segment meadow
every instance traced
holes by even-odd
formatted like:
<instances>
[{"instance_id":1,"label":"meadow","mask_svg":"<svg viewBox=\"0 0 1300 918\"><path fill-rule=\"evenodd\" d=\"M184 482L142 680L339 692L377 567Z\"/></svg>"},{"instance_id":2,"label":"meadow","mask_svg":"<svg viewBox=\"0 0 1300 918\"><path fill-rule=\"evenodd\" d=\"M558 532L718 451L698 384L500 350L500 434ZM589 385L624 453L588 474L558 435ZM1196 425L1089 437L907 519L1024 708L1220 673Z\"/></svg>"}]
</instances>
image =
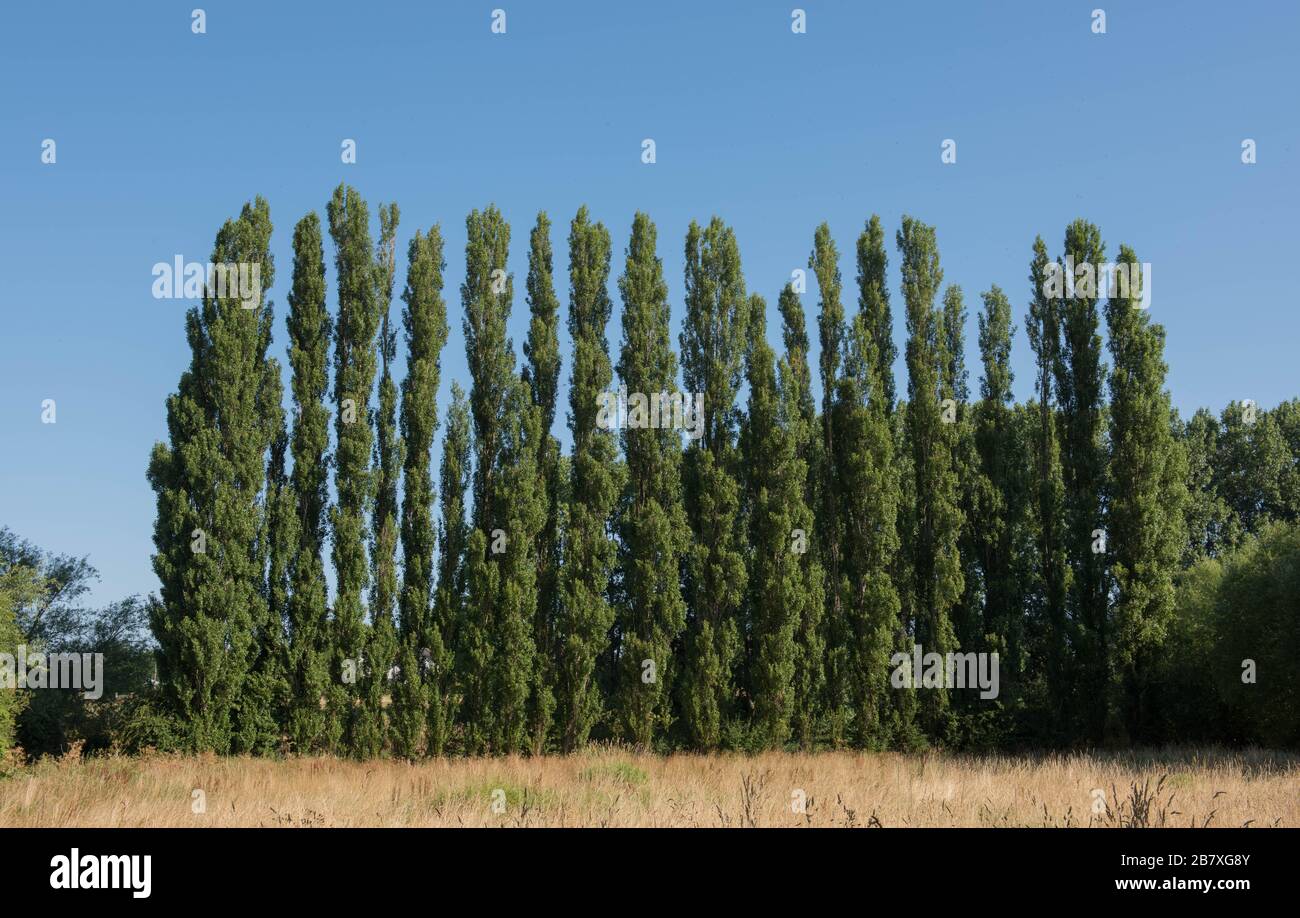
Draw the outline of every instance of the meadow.
<instances>
[{"instance_id":1,"label":"meadow","mask_svg":"<svg viewBox=\"0 0 1300 918\"><path fill-rule=\"evenodd\" d=\"M10 769L0 781L0 827L747 827L1292 827L1300 825L1300 756L1280 752L1172 749L1118 753L1077 753L1036 756L828 752L808 754L773 752L757 755L639 755L618 747L595 747L573 756L354 761L328 757L270 758L163 755L46 758L33 765Z\"/></svg>"}]
</instances>

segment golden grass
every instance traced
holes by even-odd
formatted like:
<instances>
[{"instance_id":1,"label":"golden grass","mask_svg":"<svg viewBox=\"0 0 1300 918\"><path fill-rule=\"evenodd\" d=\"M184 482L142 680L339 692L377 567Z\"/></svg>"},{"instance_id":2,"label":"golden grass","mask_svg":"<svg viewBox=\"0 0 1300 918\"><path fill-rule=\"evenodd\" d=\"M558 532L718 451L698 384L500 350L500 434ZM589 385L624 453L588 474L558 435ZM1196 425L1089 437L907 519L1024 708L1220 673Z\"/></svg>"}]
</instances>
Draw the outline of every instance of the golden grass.
<instances>
[{"instance_id":1,"label":"golden grass","mask_svg":"<svg viewBox=\"0 0 1300 918\"><path fill-rule=\"evenodd\" d=\"M567 757L354 762L329 758L275 759L160 756L51 760L12 770L0 780L0 826L27 827L380 826L863 827L1207 825L1215 827L1300 825L1300 757L1283 753L1174 750L1118 754L1066 754L1043 757L922 755L852 753L648 756L610 747Z\"/></svg>"}]
</instances>

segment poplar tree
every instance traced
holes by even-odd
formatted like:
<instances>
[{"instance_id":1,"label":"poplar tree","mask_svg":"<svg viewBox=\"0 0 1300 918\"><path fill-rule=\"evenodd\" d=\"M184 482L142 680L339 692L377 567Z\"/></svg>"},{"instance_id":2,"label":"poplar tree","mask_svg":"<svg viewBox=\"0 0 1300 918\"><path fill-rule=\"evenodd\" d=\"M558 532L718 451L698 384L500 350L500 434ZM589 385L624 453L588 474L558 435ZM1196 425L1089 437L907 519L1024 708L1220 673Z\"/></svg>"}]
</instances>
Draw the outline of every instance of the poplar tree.
<instances>
[{"instance_id":1,"label":"poplar tree","mask_svg":"<svg viewBox=\"0 0 1300 918\"><path fill-rule=\"evenodd\" d=\"M510 384L501 429L501 468L494 482L500 527L493 536L489 564L498 568L492 580L498 590L490 605L494 613L491 625L495 645L490 698L495 710L489 748L498 753L522 752L529 748L529 703L535 669L535 617L537 608L536 543L545 522L545 487L538 469L539 444L542 438L540 409L533 405L528 385L518 376ZM502 534L500 551L495 543Z\"/></svg>"},{"instance_id":2,"label":"poplar tree","mask_svg":"<svg viewBox=\"0 0 1300 918\"><path fill-rule=\"evenodd\" d=\"M527 362L523 372L534 405L540 412L541 435L539 439L538 470L543 479L546 508L545 521L536 545L538 596L534 635L537 650L530 697L530 721L531 749L535 755L544 751L555 713L555 664L559 650L556 638L560 612L559 608L561 459L559 442L551 433L554 423L561 364L558 339L559 303L553 285L553 261L549 220L545 212L540 212L530 236L529 272L526 281L531 320L523 351Z\"/></svg>"},{"instance_id":3,"label":"poplar tree","mask_svg":"<svg viewBox=\"0 0 1300 918\"><path fill-rule=\"evenodd\" d=\"M466 395L459 384L453 380L446 432L444 436L439 478L438 576L431 624L447 649L444 667L433 666L429 678L428 752L432 755L440 754L447 744L461 704L469 661L463 651L463 640L467 631L466 596L466 561L470 528L466 520L465 500L470 487L472 443L471 423Z\"/></svg>"},{"instance_id":4,"label":"poplar tree","mask_svg":"<svg viewBox=\"0 0 1300 918\"><path fill-rule=\"evenodd\" d=\"M208 282L201 304L187 311L186 324L192 362L167 402L169 444L155 443L147 475L157 496L154 567L161 583L161 601L151 612L151 627L159 643L158 674L168 704L185 725L190 748L221 753L252 748L263 712L242 706L249 670L256 654L255 629L266 624L266 572L258 537L263 525L263 501L269 432L264 413L271 396L266 387L276 370L266 355L273 312L261 293L273 283L273 262L268 248L272 227L267 203L259 197L217 233L212 264L237 264L259 272L260 287L253 308L246 308L238 293Z\"/></svg>"},{"instance_id":5,"label":"poplar tree","mask_svg":"<svg viewBox=\"0 0 1300 918\"><path fill-rule=\"evenodd\" d=\"M1173 435L1171 399L1165 385L1164 328L1150 322L1147 312L1139 307L1141 276L1138 260L1130 247L1121 246L1117 265L1131 279L1127 289L1111 289L1106 307L1109 349L1114 363L1110 378L1110 433L1109 548L1116 594L1114 612L1115 677L1129 740L1150 741L1156 717L1150 702L1159 652L1174 614L1174 577L1185 540L1183 524L1187 468L1186 455Z\"/></svg>"},{"instance_id":6,"label":"poplar tree","mask_svg":"<svg viewBox=\"0 0 1300 918\"><path fill-rule=\"evenodd\" d=\"M796 688L796 655L801 651L800 634L806 642L809 625L820 617L823 598L820 568L803 561L813 517L805 499L807 468L799 453L805 423L799 383L791 379L790 363L781 360L779 386L775 356L765 337L766 304L756 295L750 299L750 342L746 355L746 375L750 398L741 441L745 462L751 564L748 580L752 618L753 664L751 668L755 726L764 745L780 748L790 737L797 706L810 704L808 685ZM800 729L808 733L809 710L798 711Z\"/></svg>"},{"instance_id":7,"label":"poplar tree","mask_svg":"<svg viewBox=\"0 0 1300 918\"><path fill-rule=\"evenodd\" d=\"M293 238L294 260L287 323L289 338L288 358L292 369L291 389L295 408L290 450L293 460L291 491L295 505L296 543L290 570L288 675L292 683L288 733L294 749L302 754L319 749L325 725L320 703L328 692L330 639L323 555L329 455L329 409L325 403L328 384L328 354L333 325L327 309L324 257L319 216L311 212L296 225Z\"/></svg>"},{"instance_id":8,"label":"poplar tree","mask_svg":"<svg viewBox=\"0 0 1300 918\"><path fill-rule=\"evenodd\" d=\"M684 502L694 538L686 567L688 622L680 703L686 732L702 750L717 747L733 695L733 670L742 645L738 616L746 585L736 446L738 414L735 402L741 379L749 309L734 232L715 216L704 230L693 220L688 230L685 249L686 316L680 340L686 394L701 393L705 402L701 436L686 450Z\"/></svg>"},{"instance_id":9,"label":"poplar tree","mask_svg":"<svg viewBox=\"0 0 1300 918\"><path fill-rule=\"evenodd\" d=\"M894 720L889 690L889 660L900 624L901 604L889 569L900 547L897 525L899 491L887 397L876 339L867 313L859 312L850 326L844 372L836 399L836 466L841 490L842 543L844 555L840 605L844 615L846 701L851 705L853 740L859 746L879 748L888 743Z\"/></svg>"},{"instance_id":10,"label":"poplar tree","mask_svg":"<svg viewBox=\"0 0 1300 918\"><path fill-rule=\"evenodd\" d=\"M904 411L899 411L894 366L898 351L893 339L893 323L887 275L888 259L885 233L879 217L872 214L857 241L857 280L859 291L859 316L873 345L870 355L859 345L860 361L867 361L872 378L861 377L856 384L857 391L880 401L884 409L891 440L894 519L896 550L886 566L898 603L891 642L894 651L911 655L913 639L906 626L915 617L910 585L913 579L908 548L911 542L909 526L914 502L910 452L907 448ZM881 710L879 724L870 730L858 729L858 741L865 742L889 741L902 748L911 748L920 744L914 724L916 694L911 688L895 688L891 685L887 707Z\"/></svg>"},{"instance_id":11,"label":"poplar tree","mask_svg":"<svg viewBox=\"0 0 1300 918\"><path fill-rule=\"evenodd\" d=\"M407 351L407 371L401 387L401 437L405 448L401 520L403 575L400 603L400 682L394 694L395 748L400 756L415 757L427 724L427 752L433 756L443 753L449 730L444 696L453 654L433 609L433 564L436 538L431 450L438 426L437 405L442 350L449 336L446 305L442 295L444 261L441 228L435 223L426 235L417 230L408 247L408 269L403 298L403 322Z\"/></svg>"},{"instance_id":12,"label":"poplar tree","mask_svg":"<svg viewBox=\"0 0 1300 918\"><path fill-rule=\"evenodd\" d=\"M825 685L824 640L822 621L825 611L826 578L816 541L818 533L814 511L817 506L817 474L821 459L819 429L808 359L809 342L802 304L792 284L786 284L779 298L785 353L779 366L781 403L794 438L796 457L804 464L805 476L801 493L803 509L795 512L795 528L803 531L808 544L801 561L808 600L801 607L802 614L795 626L795 651L792 684L791 731L802 750L810 750L814 743Z\"/></svg>"},{"instance_id":13,"label":"poplar tree","mask_svg":"<svg viewBox=\"0 0 1300 918\"><path fill-rule=\"evenodd\" d=\"M980 354L982 367L980 402L975 406L974 433L978 483L970 517L973 555L982 588L981 633L992 636L988 652L998 652L1003 696L1015 697L1015 684L1024 668L1024 647L1025 561L1022 548L1030 537L1026 518L1034 482L1029 473L1032 463L1014 405L1010 359L1013 330L1010 301L996 284L982 295L983 310L978 317Z\"/></svg>"},{"instance_id":14,"label":"poplar tree","mask_svg":"<svg viewBox=\"0 0 1300 918\"><path fill-rule=\"evenodd\" d=\"M898 352L893 340L893 323L887 283L887 257L885 232L878 215L873 214L867 222L857 241L857 279L859 287L859 310L874 345L874 359L881 389L880 399L892 415L896 400L896 388L893 367Z\"/></svg>"},{"instance_id":15,"label":"poplar tree","mask_svg":"<svg viewBox=\"0 0 1300 918\"><path fill-rule=\"evenodd\" d=\"M817 476L820 501L817 542L827 577L827 609L822 623L826 653L826 709L829 719L831 743L837 746L843 742L846 725L851 716L849 696L849 628L843 603L845 592L843 558L844 523L840 510L843 493L842 471L837 464L842 453L837 442L842 419L839 405L847 327L841 299L842 281L838 264L839 255L827 224L823 223L814 232L814 246L807 263L817 279L819 294L818 326L821 352L819 359L822 387L822 420L821 467Z\"/></svg>"},{"instance_id":16,"label":"poplar tree","mask_svg":"<svg viewBox=\"0 0 1300 918\"><path fill-rule=\"evenodd\" d=\"M295 521L285 462L288 442L283 407L283 388L278 360L267 359L261 368L264 376L258 395L258 408L262 423L261 435L269 445L259 545L263 557L259 557L259 568L266 571L263 593L262 618L254 623L248 680L240 702L240 750L267 755L280 746L289 694L287 671L288 647L286 629L290 563L293 552ZM263 354L271 341L270 323L264 328L265 342L260 346Z\"/></svg>"},{"instance_id":17,"label":"poplar tree","mask_svg":"<svg viewBox=\"0 0 1300 918\"><path fill-rule=\"evenodd\" d=\"M371 620L364 672L365 705L362 714L367 755L378 755L393 727L386 722L385 697L389 691L390 675L397 662L398 643L394 620L398 589L396 554L399 528L398 484L403 461L403 445L397 429L397 388L389 368L396 355L397 330L390 325L391 302L396 268L396 234L400 215L396 204L379 207L380 235L373 264L374 301L380 315L378 346L380 369L378 404L373 416L375 435L372 469L374 492L371 513Z\"/></svg>"},{"instance_id":18,"label":"poplar tree","mask_svg":"<svg viewBox=\"0 0 1300 918\"><path fill-rule=\"evenodd\" d=\"M906 423L912 455L914 484L911 530L913 535L912 558L915 639L925 653L947 654L956 648L950 613L965 587L957 545L963 519L958 504L958 481L949 436L945 433L940 401L943 364L942 315L933 304L943 276L933 228L905 215L896 239L902 262L902 288L907 310L908 405ZM923 724L932 739L947 741L952 725L947 688L924 680L922 673L911 673L914 686L924 689L918 700Z\"/></svg>"},{"instance_id":19,"label":"poplar tree","mask_svg":"<svg viewBox=\"0 0 1300 918\"><path fill-rule=\"evenodd\" d=\"M962 519L957 539L957 551L964 587L950 613L957 647L967 652L990 652L983 617L984 586L981 569L977 562L977 543L983 523L976 518L977 509L987 496L988 484L980 471L969 404L969 377L965 361L965 328L966 314L964 295L959 285L951 284L944 290L939 329L941 428L957 482L957 503ZM975 693L965 692L951 699L962 741L969 742L980 737L988 719L979 714L980 700Z\"/></svg>"},{"instance_id":20,"label":"poplar tree","mask_svg":"<svg viewBox=\"0 0 1300 918\"><path fill-rule=\"evenodd\" d=\"M356 190L341 184L335 191L327 209L331 237L335 246L335 263L338 292L338 316L335 328L334 382L336 447L335 476L336 504L331 510L336 591L333 622L332 675L329 739L354 755L369 754L378 738L361 714L362 686L368 637L363 599L368 580L365 538L366 513L376 488L369 464L373 441L368 410L376 372L375 338L381 324L369 227L369 209Z\"/></svg>"},{"instance_id":21,"label":"poplar tree","mask_svg":"<svg viewBox=\"0 0 1300 918\"><path fill-rule=\"evenodd\" d=\"M1060 318L1054 297L1049 295L1050 261L1044 241L1036 236L1030 270L1031 298L1026 321L1027 334L1036 358L1037 422L1033 440L1035 471L1034 503L1037 538L1037 555L1035 600L1030 612L1039 636L1036 643L1046 660L1042 675L1047 703L1046 729L1063 731L1067 714L1070 678L1066 600L1069 572L1064 543L1064 484L1059 441L1054 383L1061 347Z\"/></svg>"},{"instance_id":22,"label":"poplar tree","mask_svg":"<svg viewBox=\"0 0 1300 918\"><path fill-rule=\"evenodd\" d=\"M649 749L665 734L672 721L671 700L676 670L672 647L685 629L686 615L680 577L682 561L690 546L691 534L681 499L681 432L669 427L629 427L620 434L627 470L617 523L622 590L617 612L617 628L621 641L615 688L615 707L624 733L639 749ZM621 383L631 392L677 396L677 364L670 337L670 310L661 259L657 255L657 231L649 216L638 211L634 219L619 287L622 299L622 339L617 370Z\"/></svg>"},{"instance_id":23,"label":"poplar tree","mask_svg":"<svg viewBox=\"0 0 1300 918\"><path fill-rule=\"evenodd\" d=\"M593 723L600 714L601 700L595 676L596 663L606 645L615 614L606 595L615 559L615 546L611 538L610 519L621 487L616 462L616 444L613 431L597 424L602 394L609 391L612 379L606 332L612 305L607 290L611 253L610 235L602 223L591 224L585 205L573 219L570 232L570 302L568 326L573 343L573 378L570 394L569 425L573 442L571 465L571 500L568 511L565 560L561 576L560 633L558 685L559 719L563 749L568 752L584 744Z\"/></svg>"},{"instance_id":24,"label":"poplar tree","mask_svg":"<svg viewBox=\"0 0 1300 918\"><path fill-rule=\"evenodd\" d=\"M516 640L518 635L501 633L497 627L504 613L499 604L503 588L501 566L495 562L521 534L509 531L504 510L497 506L508 402L516 381L513 347L505 332L513 297L513 278L505 271L511 230L496 206L474 211L467 218L466 275L460 291L464 310L463 328L472 383L469 400L473 429L473 522L466 549L467 605L461 632L464 649L463 680L467 752L484 752L502 738L503 713L498 706L503 685L515 686L520 675L506 669L520 662L518 653L504 659L504 642Z\"/></svg>"},{"instance_id":25,"label":"poplar tree","mask_svg":"<svg viewBox=\"0 0 1300 918\"><path fill-rule=\"evenodd\" d=\"M1076 681L1087 734L1093 741L1101 741L1108 726L1111 646L1113 641L1108 604L1109 584L1104 496L1106 469L1103 390L1106 370L1102 362L1095 266L1105 262L1104 246L1098 227L1078 219L1066 227L1062 286L1054 300L1061 328L1061 345L1056 364L1065 519L1064 542L1072 574L1068 593L1071 618L1080 625L1077 647L1081 671Z\"/></svg>"}]
</instances>

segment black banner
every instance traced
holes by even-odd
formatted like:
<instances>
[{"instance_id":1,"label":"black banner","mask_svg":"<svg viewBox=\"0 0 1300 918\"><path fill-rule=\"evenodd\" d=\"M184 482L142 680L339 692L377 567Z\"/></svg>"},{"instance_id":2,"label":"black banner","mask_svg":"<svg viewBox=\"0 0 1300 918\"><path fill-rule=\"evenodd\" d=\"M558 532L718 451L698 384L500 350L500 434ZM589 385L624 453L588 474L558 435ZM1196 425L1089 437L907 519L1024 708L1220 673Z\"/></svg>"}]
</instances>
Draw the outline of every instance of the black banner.
<instances>
[{"instance_id":1,"label":"black banner","mask_svg":"<svg viewBox=\"0 0 1300 918\"><path fill-rule=\"evenodd\" d=\"M606 891L629 904L642 899L648 909L683 896L689 882L692 901L768 903L783 892L820 901L849 891L864 904L945 898L962 888L988 890L991 904L1042 902L1041 894L1054 894L1056 904L1125 899L1183 907L1191 899L1223 909L1258 895L1289 898L1294 895L1297 830L1183 829L1129 830L993 829L780 830L216 829L0 829L0 862L12 902L40 898L112 901L127 908L152 904L369 905L444 894L513 898L531 896L560 903Z\"/></svg>"}]
</instances>

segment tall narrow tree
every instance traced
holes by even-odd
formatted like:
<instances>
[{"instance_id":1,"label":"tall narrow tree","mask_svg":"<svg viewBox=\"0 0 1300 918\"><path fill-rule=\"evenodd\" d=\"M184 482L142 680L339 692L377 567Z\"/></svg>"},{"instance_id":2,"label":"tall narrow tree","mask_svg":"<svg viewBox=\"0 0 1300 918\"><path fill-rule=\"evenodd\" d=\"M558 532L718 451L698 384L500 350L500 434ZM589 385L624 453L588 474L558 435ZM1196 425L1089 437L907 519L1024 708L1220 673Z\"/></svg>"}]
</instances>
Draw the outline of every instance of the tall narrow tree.
<instances>
[{"instance_id":1,"label":"tall narrow tree","mask_svg":"<svg viewBox=\"0 0 1300 918\"><path fill-rule=\"evenodd\" d=\"M896 399L896 387L893 368L897 355L897 348L893 341L893 323L887 283L887 257L885 232L878 216L873 214L866 224L857 241L857 256L859 295L859 309L873 342L882 401L891 414L894 410Z\"/></svg>"},{"instance_id":2,"label":"tall narrow tree","mask_svg":"<svg viewBox=\"0 0 1300 918\"><path fill-rule=\"evenodd\" d=\"M561 364L558 339L559 302L554 290L550 222L545 212L540 212L530 236L529 270L526 284L531 318L524 351L527 362L523 372L534 405L540 411L541 433L539 440L538 469L545 485L546 517L536 545L538 595L534 638L537 649L530 698L530 731L532 752L541 754L551 732L555 709L555 663L558 657L557 634L559 607L561 458L559 441L552 435Z\"/></svg>"},{"instance_id":3,"label":"tall narrow tree","mask_svg":"<svg viewBox=\"0 0 1300 918\"><path fill-rule=\"evenodd\" d=\"M815 231L814 246L807 263L817 279L819 294L818 322L820 346L819 362L822 387L822 421L819 468L816 474L820 502L817 517L816 546L826 574L826 612L822 621L823 636L821 642L825 648L825 707L829 720L831 743L838 745L845 739L845 727L850 717L848 656L849 652L848 626L843 603L844 596L842 543L844 536L844 523L839 511L842 494L841 471L836 464L840 451L837 444L838 408L846 334L845 315L841 299L842 285L838 251L827 224L823 223Z\"/></svg>"},{"instance_id":4,"label":"tall narrow tree","mask_svg":"<svg viewBox=\"0 0 1300 918\"><path fill-rule=\"evenodd\" d=\"M825 679L823 619L825 612L826 577L817 545L815 510L818 506L817 475L821 460L821 441L808 358L809 342L802 304L792 284L786 284L779 298L785 353L779 365L779 383L783 410L793 433L797 458L804 464L805 476L802 491L803 510L796 513L796 528L802 531L807 541L801 560L805 586L811 600L803 605L801 617L795 627L795 651L792 690L791 728L793 737L805 751L812 748L822 707Z\"/></svg>"},{"instance_id":5,"label":"tall narrow tree","mask_svg":"<svg viewBox=\"0 0 1300 918\"><path fill-rule=\"evenodd\" d=\"M559 672L557 677L562 748L569 752L583 744L602 706L594 671L606 644L615 615L606 594L615 559L615 546L611 539L610 521L620 488L614 431L597 423L603 394L610 389L612 378L606 331L612 305L607 289L611 252L609 231L600 223L591 224L585 205L572 221L570 233L570 303L568 327L573 343L573 379L570 398L569 425L573 441L571 465L571 501L568 511L565 560L561 582Z\"/></svg>"},{"instance_id":6,"label":"tall narrow tree","mask_svg":"<svg viewBox=\"0 0 1300 918\"><path fill-rule=\"evenodd\" d=\"M1158 654L1174 613L1174 575L1186 539L1183 527L1187 466L1185 452L1173 436L1171 399L1165 385L1166 366L1163 359L1164 328L1150 323L1147 312L1140 307L1140 264L1131 248L1121 245L1117 266L1131 280L1127 287L1110 290L1106 307L1109 347L1115 367L1110 375L1110 458L1109 537L1115 593L1115 677L1127 735L1130 741L1151 741L1154 737L1155 713L1150 706Z\"/></svg>"},{"instance_id":7,"label":"tall narrow tree","mask_svg":"<svg viewBox=\"0 0 1300 918\"><path fill-rule=\"evenodd\" d=\"M363 736L368 756L380 753L393 727L386 719L385 698L390 690L390 677L397 662L398 644L394 615L398 592L397 549L399 526L398 484L403 462L403 445L397 426L398 390L391 373L391 364L396 358L397 331L390 323L392 293L396 271L396 234L400 216L396 203L379 207L380 237L374 258L374 300L381 317L378 338L380 369L377 407L373 414L375 437L372 471L375 486L371 516L371 619L364 674Z\"/></svg>"},{"instance_id":8,"label":"tall narrow tree","mask_svg":"<svg viewBox=\"0 0 1300 918\"><path fill-rule=\"evenodd\" d=\"M192 361L167 404L169 444L155 443L147 475L157 495L154 568L161 582L161 599L150 618L159 645L159 678L170 706L186 726L190 748L220 752L252 749L263 713L242 701L254 648L255 629L266 623L265 573L258 541L262 518L269 427L262 412L271 400L265 389L272 369L265 350L270 341L271 307L261 293L273 283L273 262L268 248L272 228L267 203L259 197L217 233L212 263L237 264L258 272L255 308L246 308L238 293L211 283L205 287L202 303L185 316Z\"/></svg>"},{"instance_id":9,"label":"tall narrow tree","mask_svg":"<svg viewBox=\"0 0 1300 918\"><path fill-rule=\"evenodd\" d=\"M752 553L748 584L751 596L753 660L750 674L754 700L754 721L763 744L780 748L791 735L792 723L799 725L801 742L808 741L812 720L810 683L814 682L808 664L797 664L798 653L807 651L809 638L816 642L815 623L820 617L824 600L820 565L805 560L813 517L805 498L807 467L799 452L807 425L800 382L793 377L788 360L779 362L780 381L765 331L766 305L756 294L750 299L750 343L745 357L749 399L742 437L749 518L749 541Z\"/></svg>"},{"instance_id":10,"label":"tall narrow tree","mask_svg":"<svg viewBox=\"0 0 1300 918\"><path fill-rule=\"evenodd\" d=\"M621 641L614 703L625 735L640 748L647 749L663 737L672 720L670 701L676 669L671 647L685 629L685 605L681 590L680 568L691 537L681 498L681 431L664 426L626 427L621 436L628 469L618 515L622 599L616 613ZM661 259L656 255L656 228L646 213L636 213L619 286L623 302L619 378L628 391L659 395L663 404L678 394L677 365L670 337L670 310Z\"/></svg>"},{"instance_id":11,"label":"tall narrow tree","mask_svg":"<svg viewBox=\"0 0 1300 918\"><path fill-rule=\"evenodd\" d=\"M327 310L324 256L319 216L311 212L296 225L293 238L294 260L288 312L289 359L292 370L291 390L295 407L291 446L293 461L291 490L295 501L296 547L290 570L291 589L289 604L290 636L288 673L291 681L291 709L288 732L294 749L302 754L318 750L326 727L320 704L328 691L330 642L326 584L323 557L329 462L328 356L333 324Z\"/></svg>"},{"instance_id":12,"label":"tall narrow tree","mask_svg":"<svg viewBox=\"0 0 1300 918\"><path fill-rule=\"evenodd\" d=\"M484 752L501 736L501 713L495 697L502 685L517 685L519 674L505 670L507 666L519 663L517 654L511 661L497 660L503 641L517 638L495 629L503 611L497 606L502 588L501 568L495 561L520 534L510 532L497 501L508 400L516 382L514 352L505 331L513 298L513 277L506 271L510 234L509 226L495 205L482 212L475 210L467 217L466 276L460 290L464 309L463 327L472 385L469 398L474 435L473 522L466 555L468 605L460 634L465 650L463 680L467 751Z\"/></svg>"},{"instance_id":13,"label":"tall narrow tree","mask_svg":"<svg viewBox=\"0 0 1300 918\"><path fill-rule=\"evenodd\" d=\"M1036 358L1037 424L1034 439L1035 478L1034 501L1037 542L1036 586L1031 611L1036 645L1045 661L1037 678L1047 705L1044 729L1060 731L1064 728L1070 691L1066 598L1069 575L1064 543L1064 485L1060 453L1054 381L1061 348L1060 318L1050 286L1053 265L1041 236L1035 239L1030 270L1031 298L1026 321L1027 334Z\"/></svg>"},{"instance_id":14,"label":"tall narrow tree","mask_svg":"<svg viewBox=\"0 0 1300 918\"><path fill-rule=\"evenodd\" d=\"M327 207L331 237L334 241L339 314L335 326L335 376L334 380L336 447L335 477L336 503L331 512L336 590L334 617L330 738L353 754L364 755L373 748L375 738L360 715L367 635L363 597L368 581L365 539L366 513L374 493L374 480L369 466L373 439L369 411L376 370L375 338L381 321L374 280L375 274L369 227L369 209L356 190L340 184Z\"/></svg>"},{"instance_id":15,"label":"tall narrow tree","mask_svg":"<svg viewBox=\"0 0 1300 918\"><path fill-rule=\"evenodd\" d=\"M956 649L950 613L964 586L957 544L962 522L958 499L958 481L949 437L945 432L940 396L942 377L941 313L933 305L943 276L933 227L906 216L896 238L902 261L903 294L907 309L908 342L906 352L908 379L907 431L912 453L914 484L911 529L913 536L912 560L915 640L925 652L943 655ZM952 726L947 687L924 678L922 673L912 673L913 686L922 689L919 700L922 723L931 737L941 742L948 740Z\"/></svg>"},{"instance_id":16,"label":"tall narrow tree","mask_svg":"<svg viewBox=\"0 0 1300 918\"><path fill-rule=\"evenodd\" d=\"M859 312L850 328L843 375L836 396L836 467L840 482L843 550L840 606L844 615L846 700L853 710L852 739L857 745L878 748L889 742L894 726L893 704L888 695L890 653L900 626L901 606L890 568L899 546L897 523L899 489L884 374L869 313Z\"/></svg>"},{"instance_id":17,"label":"tall narrow tree","mask_svg":"<svg viewBox=\"0 0 1300 918\"><path fill-rule=\"evenodd\" d=\"M439 503L438 576L431 624L441 637L447 652L446 665L430 670L427 752L436 756L443 751L453 728L463 697L469 661L463 649L467 628L465 602L467 587L466 561L470 528L466 520L466 496L470 489L472 442L472 431L467 400L459 383L453 381L446 433L444 437L439 476Z\"/></svg>"},{"instance_id":18,"label":"tall narrow tree","mask_svg":"<svg viewBox=\"0 0 1300 918\"><path fill-rule=\"evenodd\" d=\"M717 747L733 696L733 670L742 645L738 616L746 585L736 446L738 419L736 399L740 385L749 311L734 232L715 216L705 229L691 221L685 247L686 316L680 341L686 393L703 395L704 417L695 421L703 429L685 453L685 506L695 539L687 563L688 626L680 701L686 730L695 743L706 750Z\"/></svg>"},{"instance_id":19,"label":"tall narrow tree","mask_svg":"<svg viewBox=\"0 0 1300 918\"><path fill-rule=\"evenodd\" d=\"M437 405L442 350L448 338L447 310L442 291L445 264L440 227L435 223L425 235L418 230L409 245L407 278L403 296L403 320L407 349L407 368L401 394L401 436L405 447L401 523L403 577L400 604L400 683L395 693L395 748L399 755L415 756L427 723L427 751L434 756L443 753L449 729L443 699L453 656L440 623L432 613L434 585L433 565L436 536L433 513L432 447L438 424Z\"/></svg>"},{"instance_id":20,"label":"tall narrow tree","mask_svg":"<svg viewBox=\"0 0 1300 918\"><path fill-rule=\"evenodd\" d=\"M1106 369L1103 365L1095 268L1105 261L1104 245L1098 227L1078 219L1066 227L1063 262L1057 274L1060 282L1054 300L1062 334L1056 367L1065 516L1064 539L1072 575L1068 593L1070 614L1078 625L1079 699L1088 737L1097 742L1103 740L1111 712L1109 704L1111 641L1109 583L1105 511L1106 461L1104 448L1105 408L1103 401Z\"/></svg>"}]
</instances>

